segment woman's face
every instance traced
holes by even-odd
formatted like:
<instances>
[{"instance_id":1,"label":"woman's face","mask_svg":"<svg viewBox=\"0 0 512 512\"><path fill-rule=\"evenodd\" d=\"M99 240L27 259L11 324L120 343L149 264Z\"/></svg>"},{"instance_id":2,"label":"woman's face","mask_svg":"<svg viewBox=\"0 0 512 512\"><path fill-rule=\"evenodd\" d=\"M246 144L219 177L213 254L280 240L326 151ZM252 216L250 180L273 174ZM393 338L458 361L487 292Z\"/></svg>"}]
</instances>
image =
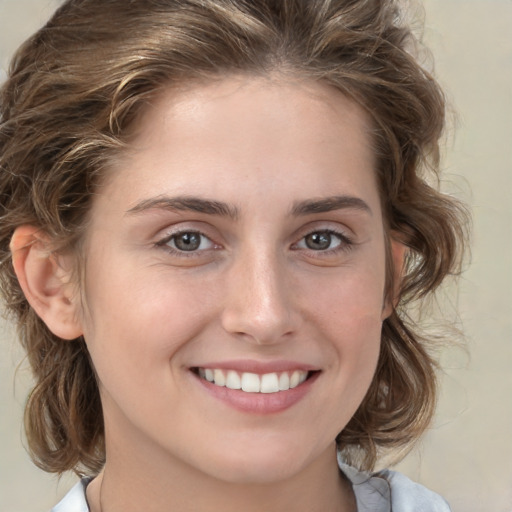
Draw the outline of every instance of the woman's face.
<instances>
[{"instance_id":1,"label":"woman's face","mask_svg":"<svg viewBox=\"0 0 512 512\"><path fill-rule=\"evenodd\" d=\"M138 461L163 461L233 482L267 482L297 474L334 455L334 439L353 416L372 380L378 358L382 321L390 311L384 300L385 272L385 237L366 115L357 105L326 85L306 82L234 77L206 86L195 86L184 92L170 90L151 106L141 121L133 148L123 156L94 200L86 243L85 307L80 322L98 377L106 424L107 458L127 450Z\"/></svg>"}]
</instances>

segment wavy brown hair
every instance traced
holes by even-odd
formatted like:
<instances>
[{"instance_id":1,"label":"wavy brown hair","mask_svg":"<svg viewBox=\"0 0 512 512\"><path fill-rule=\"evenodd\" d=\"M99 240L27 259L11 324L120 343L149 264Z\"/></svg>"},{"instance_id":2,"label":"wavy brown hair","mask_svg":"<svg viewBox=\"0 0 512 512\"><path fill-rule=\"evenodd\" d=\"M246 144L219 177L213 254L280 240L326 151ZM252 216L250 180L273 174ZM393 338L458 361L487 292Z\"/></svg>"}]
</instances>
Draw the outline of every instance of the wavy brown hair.
<instances>
[{"instance_id":1,"label":"wavy brown hair","mask_svg":"<svg viewBox=\"0 0 512 512\"><path fill-rule=\"evenodd\" d=\"M51 333L26 301L13 270L9 243L15 228L25 223L37 226L49 236L57 250L80 250L92 197L114 158L128 146L130 133L151 98L164 88L241 73L259 76L278 73L328 83L358 103L370 114L383 212L388 231L409 247L398 306L383 325L380 359L371 387L352 420L336 439L347 458L365 468L373 467L382 449L403 447L416 439L429 424L436 400L435 364L416 325L406 321L407 305L432 293L448 274L457 273L464 240L464 211L457 202L427 184L426 177L437 175L440 137L444 126L444 99L438 84L410 53L416 43L410 29L405 25L396 0L67 0L48 22L16 52L8 78L1 91L0 117L0 281L7 307L17 320L20 338L35 376L35 385L26 405L26 430L33 461L47 471L99 472L104 462L104 436L101 404L93 367L83 338L67 343ZM388 269L388 292L393 277Z\"/></svg>"}]
</instances>

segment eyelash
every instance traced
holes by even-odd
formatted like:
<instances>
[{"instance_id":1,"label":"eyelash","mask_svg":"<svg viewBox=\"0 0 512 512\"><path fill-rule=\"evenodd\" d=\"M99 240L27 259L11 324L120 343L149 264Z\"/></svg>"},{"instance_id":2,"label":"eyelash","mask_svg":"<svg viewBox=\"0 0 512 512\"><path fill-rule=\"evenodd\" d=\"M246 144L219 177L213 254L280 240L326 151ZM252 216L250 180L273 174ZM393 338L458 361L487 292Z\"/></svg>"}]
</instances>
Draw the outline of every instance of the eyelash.
<instances>
[{"instance_id":1,"label":"eyelash","mask_svg":"<svg viewBox=\"0 0 512 512\"><path fill-rule=\"evenodd\" d=\"M206 235L198 230L188 229L184 229L168 235L155 243L155 247L161 248L172 255L176 255L180 257L197 257L202 255L205 251L214 250L221 247L216 244ZM201 240L200 244L202 244L205 239L214 247L200 250L198 249L188 251L173 247L169 245L172 241L185 234L201 236Z\"/></svg>"},{"instance_id":2,"label":"eyelash","mask_svg":"<svg viewBox=\"0 0 512 512\"><path fill-rule=\"evenodd\" d=\"M353 240L343 232L332 229L318 229L309 232L301 238L299 242L293 244L292 248L295 250L299 250L298 245L306 240L308 236L318 234L327 235L338 239L339 243L336 247L324 250L317 250L306 248L308 250L316 256L319 257L333 255L351 250L355 244Z\"/></svg>"},{"instance_id":3,"label":"eyelash","mask_svg":"<svg viewBox=\"0 0 512 512\"><path fill-rule=\"evenodd\" d=\"M168 235L155 243L156 247L164 249L169 253L181 257L196 257L201 256L204 252L220 248L221 246L216 244L206 235L200 231L191 229L184 229ZM302 236L300 240L292 245L292 250L302 250L298 245L302 243L306 244L305 240L310 236L317 234L326 235L337 238L339 243L336 247L329 249L321 250L317 250L306 247L303 248L318 257L333 255L342 252L346 252L352 249L354 245L354 241L343 232L331 229L318 229L309 232ZM200 246L205 239L213 246L206 249L197 248L189 251L170 246L169 244L174 240L174 246L177 238L185 234L194 235L201 237Z\"/></svg>"}]
</instances>

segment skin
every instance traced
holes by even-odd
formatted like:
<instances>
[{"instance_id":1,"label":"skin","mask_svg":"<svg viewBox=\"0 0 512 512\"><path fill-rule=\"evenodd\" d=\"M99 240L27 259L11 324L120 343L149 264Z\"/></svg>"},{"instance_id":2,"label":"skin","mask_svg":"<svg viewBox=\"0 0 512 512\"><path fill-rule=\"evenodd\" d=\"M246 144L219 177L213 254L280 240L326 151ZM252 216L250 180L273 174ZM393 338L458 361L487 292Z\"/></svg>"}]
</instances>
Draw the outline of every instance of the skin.
<instances>
[{"instance_id":1,"label":"skin","mask_svg":"<svg viewBox=\"0 0 512 512\"><path fill-rule=\"evenodd\" d=\"M118 161L94 200L85 246L86 256L85 283L78 293L65 276L70 262L51 260L33 244L14 263L28 297L53 331L70 338L84 334L97 373L105 418L107 461L104 472L87 488L91 510L258 511L355 510L354 495L337 468L335 438L354 414L370 384L377 363L382 322L392 309L385 301L385 235L369 135L370 123L363 109L327 85L274 78L232 77L210 84L162 94L142 117L132 149ZM228 359L265 363L285 360L316 369L316 378L302 398L285 410L268 414L241 411L209 394L192 369ZM201 246L193 251L178 250L184 233L200 233ZM311 235L326 235L328 247L311 244ZM203 201L221 203L223 211L208 212ZM20 247L22 237L38 237L31 229L18 231ZM38 292L33 276L46 283L46 294ZM192 209L182 198L199 200Z\"/></svg>"}]
</instances>

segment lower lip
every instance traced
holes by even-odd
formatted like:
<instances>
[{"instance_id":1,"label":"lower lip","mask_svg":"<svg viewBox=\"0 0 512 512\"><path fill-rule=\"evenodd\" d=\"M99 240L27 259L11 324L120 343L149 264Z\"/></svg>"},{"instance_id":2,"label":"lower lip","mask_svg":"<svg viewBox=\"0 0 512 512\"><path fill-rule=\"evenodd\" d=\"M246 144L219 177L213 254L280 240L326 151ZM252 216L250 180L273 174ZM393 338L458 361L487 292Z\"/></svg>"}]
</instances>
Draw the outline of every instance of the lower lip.
<instances>
[{"instance_id":1,"label":"lower lip","mask_svg":"<svg viewBox=\"0 0 512 512\"><path fill-rule=\"evenodd\" d=\"M203 387L208 392L217 399L242 412L262 415L279 413L293 406L305 397L318 377L321 372L314 372L308 379L298 386L289 390L272 393L250 393L239 390L235 390L225 387L218 386L194 374L193 374L196 379Z\"/></svg>"}]
</instances>

